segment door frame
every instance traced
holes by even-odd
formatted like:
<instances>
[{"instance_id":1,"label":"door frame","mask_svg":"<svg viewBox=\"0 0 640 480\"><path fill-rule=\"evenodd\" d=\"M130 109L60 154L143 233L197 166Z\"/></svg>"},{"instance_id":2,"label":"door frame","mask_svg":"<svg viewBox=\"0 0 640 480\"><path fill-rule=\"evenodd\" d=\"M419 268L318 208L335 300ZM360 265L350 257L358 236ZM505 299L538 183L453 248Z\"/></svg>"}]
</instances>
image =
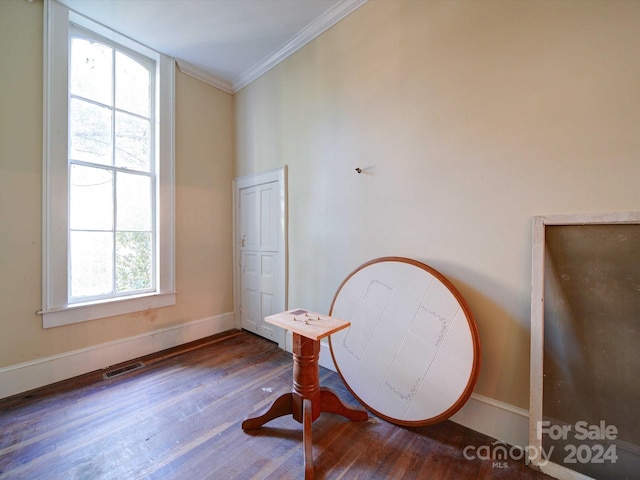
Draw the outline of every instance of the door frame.
<instances>
[{"instance_id":1,"label":"door frame","mask_svg":"<svg viewBox=\"0 0 640 480\"><path fill-rule=\"evenodd\" d=\"M288 177L286 165L274 169L258 173L253 173L238 177L233 180L233 283L234 309L234 324L237 329L242 329L240 310L242 300L240 266L241 260L240 241L240 191L246 188L253 187L268 183L278 182L279 196L279 248L281 253L279 269L284 273L279 285L285 310L288 308L288 242L287 233L288 229L287 182ZM284 339L282 344L278 343L279 348L285 349Z\"/></svg>"}]
</instances>

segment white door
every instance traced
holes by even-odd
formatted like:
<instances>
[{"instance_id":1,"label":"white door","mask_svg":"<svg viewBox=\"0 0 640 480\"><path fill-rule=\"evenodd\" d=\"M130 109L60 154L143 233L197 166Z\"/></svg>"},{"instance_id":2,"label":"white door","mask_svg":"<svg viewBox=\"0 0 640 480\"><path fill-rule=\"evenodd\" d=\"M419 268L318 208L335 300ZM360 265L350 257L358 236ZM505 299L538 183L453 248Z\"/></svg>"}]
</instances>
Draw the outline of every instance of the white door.
<instances>
[{"instance_id":1,"label":"white door","mask_svg":"<svg viewBox=\"0 0 640 480\"><path fill-rule=\"evenodd\" d=\"M236 312L240 319L240 327L278 343L284 349L285 333L283 329L264 322L264 317L286 310L285 234L286 170L283 168L273 171L241 177L235 180L236 251Z\"/></svg>"}]
</instances>

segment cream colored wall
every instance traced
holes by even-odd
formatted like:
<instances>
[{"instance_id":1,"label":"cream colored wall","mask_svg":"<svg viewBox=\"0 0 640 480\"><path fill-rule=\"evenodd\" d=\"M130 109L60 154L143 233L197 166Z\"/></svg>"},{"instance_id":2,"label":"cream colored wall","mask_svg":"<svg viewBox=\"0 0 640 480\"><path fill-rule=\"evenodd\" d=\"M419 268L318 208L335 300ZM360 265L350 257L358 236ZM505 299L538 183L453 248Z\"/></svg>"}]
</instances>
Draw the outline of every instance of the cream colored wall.
<instances>
[{"instance_id":1,"label":"cream colored wall","mask_svg":"<svg viewBox=\"0 0 640 480\"><path fill-rule=\"evenodd\" d=\"M29 3L24 0L1 0L0 6L0 367L7 366L87 347L233 311L232 272L232 229L231 190L233 170L233 96L178 72L176 80L176 153L175 170L176 186L175 217L177 305L153 311L43 330L41 317L35 314L41 307L42 189L42 2Z\"/></svg>"},{"instance_id":2,"label":"cream colored wall","mask_svg":"<svg viewBox=\"0 0 640 480\"><path fill-rule=\"evenodd\" d=\"M531 217L537 214L588 213L639 210L640 126L640 1L444 1L370 0L364 6L236 95L237 176L286 164L289 168L289 305L327 311L342 279L363 261L390 254L411 257L437 268L459 288L477 317L483 350L483 363L476 392L525 409L528 405L531 260ZM358 166L366 170L360 176L353 170Z\"/></svg>"}]
</instances>

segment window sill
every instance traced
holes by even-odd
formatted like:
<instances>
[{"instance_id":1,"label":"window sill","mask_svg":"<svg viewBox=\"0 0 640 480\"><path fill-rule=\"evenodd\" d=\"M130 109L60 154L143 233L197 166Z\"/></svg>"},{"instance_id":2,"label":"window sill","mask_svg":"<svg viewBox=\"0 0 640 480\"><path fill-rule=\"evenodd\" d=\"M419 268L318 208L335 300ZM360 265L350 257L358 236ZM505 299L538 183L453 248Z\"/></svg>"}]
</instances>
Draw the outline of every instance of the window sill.
<instances>
[{"instance_id":1,"label":"window sill","mask_svg":"<svg viewBox=\"0 0 640 480\"><path fill-rule=\"evenodd\" d=\"M71 305L61 308L37 312L43 316L43 328L50 328L98 319L175 305L176 301L176 292L170 293L158 294L149 294L126 298L121 298L105 301L86 304L81 304Z\"/></svg>"}]
</instances>

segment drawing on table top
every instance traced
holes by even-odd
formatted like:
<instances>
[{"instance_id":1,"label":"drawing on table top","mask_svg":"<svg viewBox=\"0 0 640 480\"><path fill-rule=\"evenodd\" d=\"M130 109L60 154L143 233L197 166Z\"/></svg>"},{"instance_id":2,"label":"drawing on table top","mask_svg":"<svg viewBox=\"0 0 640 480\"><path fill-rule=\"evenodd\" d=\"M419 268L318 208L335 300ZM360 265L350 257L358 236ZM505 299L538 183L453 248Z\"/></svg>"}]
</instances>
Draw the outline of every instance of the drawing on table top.
<instances>
[{"instance_id":1,"label":"drawing on table top","mask_svg":"<svg viewBox=\"0 0 640 480\"><path fill-rule=\"evenodd\" d=\"M445 418L459 409L470 395L478 374L479 342L474 319L455 288L438 272L418 262L397 257L390 257L367 263L352 273L339 288L331 308L332 314L351 321L351 327L335 334L330 339L331 352L339 373L354 395L371 410L387 420L406 425L428 424Z\"/></svg>"}]
</instances>

